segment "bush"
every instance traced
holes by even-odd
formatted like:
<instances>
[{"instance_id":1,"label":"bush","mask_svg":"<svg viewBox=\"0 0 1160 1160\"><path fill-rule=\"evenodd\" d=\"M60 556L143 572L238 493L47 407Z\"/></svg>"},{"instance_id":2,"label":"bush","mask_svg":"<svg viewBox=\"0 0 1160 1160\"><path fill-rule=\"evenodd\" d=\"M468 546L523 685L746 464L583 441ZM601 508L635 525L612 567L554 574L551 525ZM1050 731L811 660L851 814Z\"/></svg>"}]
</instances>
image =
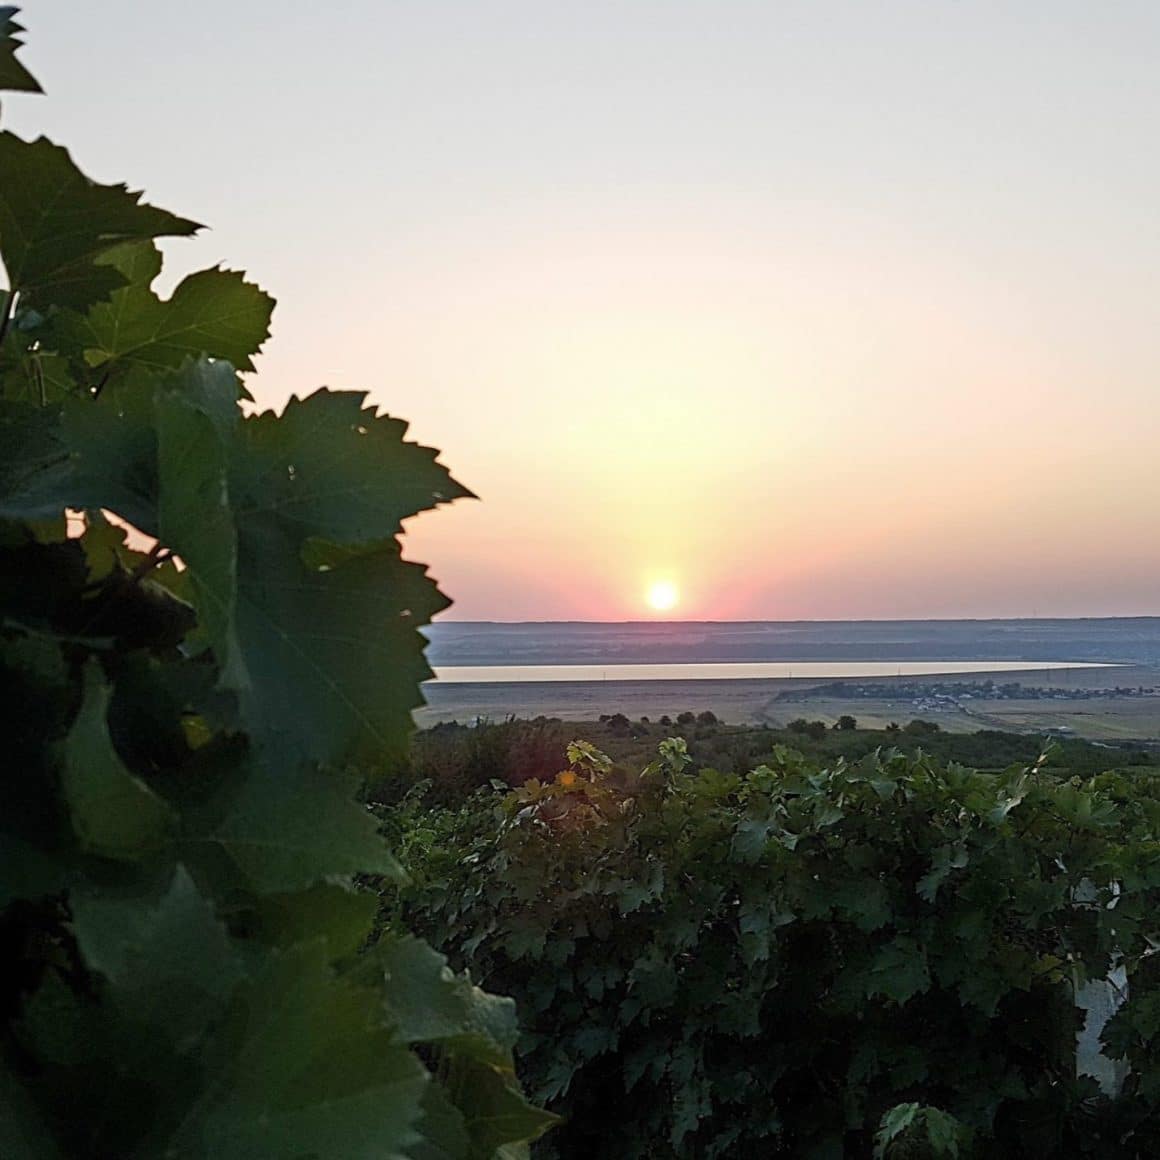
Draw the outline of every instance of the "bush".
<instances>
[{"instance_id":1,"label":"bush","mask_svg":"<svg viewBox=\"0 0 1160 1160\"><path fill-rule=\"evenodd\" d=\"M425 800L430 804L456 807L480 788L498 780L514 787L532 778L551 778L566 765L566 744L568 735L559 721L543 718L529 721L510 718L500 723L482 719L469 726L445 723L415 734L408 754L385 764L370 793L372 800L388 804L399 801L418 780L430 783Z\"/></svg>"},{"instance_id":2,"label":"bush","mask_svg":"<svg viewBox=\"0 0 1160 1160\"><path fill-rule=\"evenodd\" d=\"M596 775L528 785L512 795L428 818L432 841L407 862L413 883L391 904L460 962L478 962L490 984L517 996L524 1027L519 1070L533 1092L567 1120L536 1149L541 1157L661 1158L912 1155L959 1155L1136 1157L1160 1147L1160 982L1151 948L1160 933L1160 805L1153 784L1110 775L1075 784L1049 778L1039 765L991 775L892 752L821 770L783 748L747 775L688 774L683 743L672 741L629 794ZM1129 1059L1133 1072L1119 1100L1076 1075L1076 982L1106 975L1113 955L1122 957L1132 997L1104 1032L1109 1051Z\"/></svg>"},{"instance_id":3,"label":"bush","mask_svg":"<svg viewBox=\"0 0 1160 1160\"><path fill-rule=\"evenodd\" d=\"M798 718L789 722L786 727L787 731L805 735L814 740L821 740L826 737L827 729L824 721L818 720L809 721L803 718Z\"/></svg>"},{"instance_id":4,"label":"bush","mask_svg":"<svg viewBox=\"0 0 1160 1160\"><path fill-rule=\"evenodd\" d=\"M910 735L917 736L929 736L941 732L940 724L922 719L913 719L904 727L904 732Z\"/></svg>"},{"instance_id":5,"label":"bush","mask_svg":"<svg viewBox=\"0 0 1160 1160\"><path fill-rule=\"evenodd\" d=\"M856 718L850 715L845 714L838 717L833 728L839 731L853 731L857 729L857 722Z\"/></svg>"},{"instance_id":6,"label":"bush","mask_svg":"<svg viewBox=\"0 0 1160 1160\"><path fill-rule=\"evenodd\" d=\"M696 721L696 715L690 711L686 711L679 713L676 719L676 724L679 726L693 725Z\"/></svg>"}]
</instances>

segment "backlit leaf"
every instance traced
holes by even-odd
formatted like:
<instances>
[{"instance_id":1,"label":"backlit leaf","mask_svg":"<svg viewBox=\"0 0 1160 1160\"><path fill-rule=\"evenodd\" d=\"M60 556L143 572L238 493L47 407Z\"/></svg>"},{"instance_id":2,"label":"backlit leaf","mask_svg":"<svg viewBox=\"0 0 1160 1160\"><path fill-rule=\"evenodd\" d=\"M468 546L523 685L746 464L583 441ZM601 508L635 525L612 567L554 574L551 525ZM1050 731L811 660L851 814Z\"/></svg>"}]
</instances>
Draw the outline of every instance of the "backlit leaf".
<instances>
[{"instance_id":1,"label":"backlit leaf","mask_svg":"<svg viewBox=\"0 0 1160 1160\"><path fill-rule=\"evenodd\" d=\"M243 429L244 452L237 462L236 481L240 524L260 516L277 523L289 541L299 544L313 537L341 544L362 544L396 536L404 519L454 499L471 495L437 460L437 452L405 440L406 422L387 416L376 416L362 392L319 390L305 399L292 398L279 417L269 412L246 419Z\"/></svg>"},{"instance_id":2,"label":"backlit leaf","mask_svg":"<svg viewBox=\"0 0 1160 1160\"><path fill-rule=\"evenodd\" d=\"M469 1160L492 1160L497 1150L505 1146L533 1141L558 1122L558 1118L534 1106L496 1070L474 1060L461 1060L451 1088L452 1098L463 1116L471 1145Z\"/></svg>"},{"instance_id":3,"label":"backlit leaf","mask_svg":"<svg viewBox=\"0 0 1160 1160\"><path fill-rule=\"evenodd\" d=\"M183 842L193 861L222 856L248 890L260 894L305 890L328 878L364 873L398 876L399 868L378 832L376 819L354 799L360 782L356 776L315 769L303 763L275 768L250 760L229 775L201 808L187 810Z\"/></svg>"},{"instance_id":4,"label":"backlit leaf","mask_svg":"<svg viewBox=\"0 0 1160 1160\"><path fill-rule=\"evenodd\" d=\"M0 90L19 91L37 93L42 92L40 85L17 58L16 53L24 43L18 34L25 30L14 18L19 9L13 6L0 6Z\"/></svg>"},{"instance_id":5,"label":"backlit leaf","mask_svg":"<svg viewBox=\"0 0 1160 1160\"><path fill-rule=\"evenodd\" d=\"M188 1048L205 1029L243 975L241 959L207 900L200 894L184 867L179 866L166 893L155 903L135 897L97 897L75 894L72 904L77 942L88 967L105 978L111 1003L119 1007L124 1018L163 1026L178 1046Z\"/></svg>"},{"instance_id":6,"label":"backlit leaf","mask_svg":"<svg viewBox=\"0 0 1160 1160\"><path fill-rule=\"evenodd\" d=\"M408 1148L417 1142L422 1099L429 1080L423 1067L408 1049L396 1043L378 1019L375 992L344 981L332 973L322 942L268 954L259 975L241 988L221 1038L224 1055L204 1090L198 1093L164 1152L177 1160L252 1160L256 1157L314 1157L336 1160L405 1160Z\"/></svg>"},{"instance_id":7,"label":"backlit leaf","mask_svg":"<svg viewBox=\"0 0 1160 1160\"><path fill-rule=\"evenodd\" d=\"M42 137L30 143L7 132L0 133L0 252L11 286L22 294L22 304L53 304L79 310L104 299L126 282L124 276L112 266L98 264L94 259L117 244L163 236L188 236L200 228L196 223L140 202L141 194L129 191L124 185L103 185L90 181L73 163L67 151Z\"/></svg>"},{"instance_id":8,"label":"backlit leaf","mask_svg":"<svg viewBox=\"0 0 1160 1160\"><path fill-rule=\"evenodd\" d=\"M388 1022L394 1027L396 1036L405 1042L437 1044L500 1069L511 1069L511 1053L519 1033L513 1000L487 994L462 975L452 973L444 956L414 937L386 936L374 949L359 973L372 966L385 974L384 1005Z\"/></svg>"},{"instance_id":9,"label":"backlit leaf","mask_svg":"<svg viewBox=\"0 0 1160 1160\"><path fill-rule=\"evenodd\" d=\"M97 262L118 271L125 284L111 293L108 299L92 306L85 315L72 314L54 324L58 339L80 349L88 366L105 369L112 364L136 364L157 371L176 370L187 360L206 356L227 361L240 370L253 370L252 359L268 336L274 300L239 273L216 269L204 270L185 277L167 299L161 299L150 287L162 268L161 254L151 242L137 242L116 247L98 257Z\"/></svg>"},{"instance_id":10,"label":"backlit leaf","mask_svg":"<svg viewBox=\"0 0 1160 1160\"><path fill-rule=\"evenodd\" d=\"M380 905L379 896L368 891L357 890L345 884L322 883L305 890L283 893L266 894L255 901L255 912L259 924L257 937L276 945L287 945L324 939L332 958L337 959L355 954L362 946L374 928L374 921Z\"/></svg>"}]
</instances>

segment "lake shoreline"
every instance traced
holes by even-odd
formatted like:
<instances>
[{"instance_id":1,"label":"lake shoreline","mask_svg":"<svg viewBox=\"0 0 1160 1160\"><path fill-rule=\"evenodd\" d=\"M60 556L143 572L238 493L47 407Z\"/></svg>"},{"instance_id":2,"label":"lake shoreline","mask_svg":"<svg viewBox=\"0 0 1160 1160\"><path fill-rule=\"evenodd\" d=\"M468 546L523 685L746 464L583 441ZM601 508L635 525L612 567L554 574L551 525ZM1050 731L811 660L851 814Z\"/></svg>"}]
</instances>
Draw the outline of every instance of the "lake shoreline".
<instances>
[{"instance_id":1,"label":"lake shoreline","mask_svg":"<svg viewBox=\"0 0 1160 1160\"><path fill-rule=\"evenodd\" d=\"M735 680L794 680L795 676L807 680L851 680L941 677L994 677L1031 672L1054 673L1085 669L1122 667L1112 662L1068 661L937 660L900 659L829 661L806 660L796 661L742 662L611 663L542 665L509 664L436 666L433 683L443 684L515 684Z\"/></svg>"}]
</instances>

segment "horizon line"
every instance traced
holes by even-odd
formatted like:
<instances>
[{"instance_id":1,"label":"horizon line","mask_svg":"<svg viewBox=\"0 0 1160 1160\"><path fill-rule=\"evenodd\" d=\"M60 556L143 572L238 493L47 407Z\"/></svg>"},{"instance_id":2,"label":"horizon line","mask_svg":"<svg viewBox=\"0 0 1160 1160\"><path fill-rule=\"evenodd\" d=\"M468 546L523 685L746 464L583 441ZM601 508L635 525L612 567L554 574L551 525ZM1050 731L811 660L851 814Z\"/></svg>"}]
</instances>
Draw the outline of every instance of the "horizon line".
<instances>
[{"instance_id":1,"label":"horizon line","mask_svg":"<svg viewBox=\"0 0 1160 1160\"><path fill-rule=\"evenodd\" d=\"M520 620L498 619L461 619L454 617L438 617L422 627L431 627L438 624L479 625L606 625L645 626L793 624L879 624L902 623L966 623L1023 622L1126 621L1160 620L1160 613L1123 615L1107 614L1076 616L905 617L818 618L712 619L663 620L658 618L642 619L526 619Z\"/></svg>"}]
</instances>

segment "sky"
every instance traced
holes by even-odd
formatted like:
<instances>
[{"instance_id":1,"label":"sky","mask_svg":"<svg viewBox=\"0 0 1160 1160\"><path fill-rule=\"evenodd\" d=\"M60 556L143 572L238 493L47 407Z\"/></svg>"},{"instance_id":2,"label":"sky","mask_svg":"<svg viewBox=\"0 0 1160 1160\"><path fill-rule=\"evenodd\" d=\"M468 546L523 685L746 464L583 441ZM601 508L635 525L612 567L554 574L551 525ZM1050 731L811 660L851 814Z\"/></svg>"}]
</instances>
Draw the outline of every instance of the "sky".
<instances>
[{"instance_id":1,"label":"sky","mask_svg":"<svg viewBox=\"0 0 1160 1160\"><path fill-rule=\"evenodd\" d=\"M407 556L428 562L463 620L812 619L1160 614L1160 166L1159 5L1152 2L909 0L572 0L334 0L327 6L272 0L26 0L27 63L49 94L4 101L6 127L63 142L90 176L143 188L152 202L212 225L197 241L168 243L165 282L218 261L245 271L278 298L271 339L248 386L265 407L323 386L365 389L480 496L408 522ZM670 585L671 610L649 607L655 585Z\"/></svg>"}]
</instances>

